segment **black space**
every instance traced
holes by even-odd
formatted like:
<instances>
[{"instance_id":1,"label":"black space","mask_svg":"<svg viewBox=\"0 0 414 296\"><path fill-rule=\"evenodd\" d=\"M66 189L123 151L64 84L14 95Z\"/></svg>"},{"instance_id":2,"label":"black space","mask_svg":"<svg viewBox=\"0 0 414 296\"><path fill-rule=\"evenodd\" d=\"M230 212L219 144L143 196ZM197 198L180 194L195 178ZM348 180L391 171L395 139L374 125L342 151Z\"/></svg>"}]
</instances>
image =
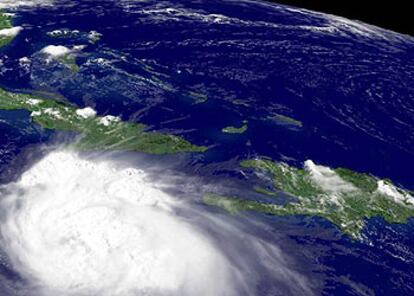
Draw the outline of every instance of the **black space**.
<instances>
[{"instance_id":1,"label":"black space","mask_svg":"<svg viewBox=\"0 0 414 296\"><path fill-rule=\"evenodd\" d=\"M292 6L305 8L316 11L324 12L362 21L371 24L398 32L414 36L414 0L394 0L390 1L380 0L376 1L362 0L347 0L349 1L340 0L267 0L270 2L275 2Z\"/></svg>"}]
</instances>

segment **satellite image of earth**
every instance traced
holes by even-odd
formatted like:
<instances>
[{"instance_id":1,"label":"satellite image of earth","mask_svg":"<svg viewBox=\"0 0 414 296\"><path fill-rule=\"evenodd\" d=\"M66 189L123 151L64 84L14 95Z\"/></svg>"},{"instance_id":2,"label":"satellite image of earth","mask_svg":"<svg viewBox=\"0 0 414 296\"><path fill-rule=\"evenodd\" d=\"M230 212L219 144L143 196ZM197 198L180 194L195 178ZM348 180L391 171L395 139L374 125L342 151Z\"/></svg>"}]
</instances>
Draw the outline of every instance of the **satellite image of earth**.
<instances>
[{"instance_id":1,"label":"satellite image of earth","mask_svg":"<svg viewBox=\"0 0 414 296\"><path fill-rule=\"evenodd\" d=\"M145 295L216 296L380 295L391 296L414 295L414 38L339 17L261 1L235 0L92 0L20 1L0 0L0 296L137 296Z\"/></svg>"}]
</instances>

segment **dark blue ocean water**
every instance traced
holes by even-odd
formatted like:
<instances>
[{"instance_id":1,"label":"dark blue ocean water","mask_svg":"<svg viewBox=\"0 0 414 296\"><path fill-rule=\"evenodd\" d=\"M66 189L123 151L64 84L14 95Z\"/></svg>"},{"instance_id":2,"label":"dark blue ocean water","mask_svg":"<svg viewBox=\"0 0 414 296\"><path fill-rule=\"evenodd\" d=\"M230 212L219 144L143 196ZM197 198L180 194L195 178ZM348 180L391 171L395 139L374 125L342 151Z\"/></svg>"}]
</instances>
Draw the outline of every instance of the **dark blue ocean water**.
<instances>
[{"instance_id":1,"label":"dark blue ocean water","mask_svg":"<svg viewBox=\"0 0 414 296\"><path fill-rule=\"evenodd\" d=\"M194 156L193 167L182 168L189 173L198 173L204 177L229 174L229 178L244 179L238 173L237 160L256 155L263 155L298 166L308 159L333 167L340 166L390 179L408 189L414 189L412 169L414 161L414 38L334 18L261 2L237 1L79 1L59 1L53 6L23 9L18 11L14 22L25 28L10 46L0 51L1 66L0 85L11 90L45 91L59 94L80 106L92 106L101 114L120 115L123 119L142 122L154 129L178 134L195 143L211 146L207 154ZM414 224L411 220L407 225L389 225L379 218L368 222L365 242L354 242L343 236L323 219L299 217L283 218L260 216L287 240L286 249L292 248L293 256L302 257L317 278L323 278L323 295L414 295ZM17 154L31 145L47 141L53 133L34 128L25 112L0 112L0 168L4 172ZM80 70L77 74L55 63L46 64L37 52L49 44L68 46L88 44L77 58ZM282 114L302 121L303 127L295 127L270 121L267 117ZM50 38L46 33L57 29L79 30L81 34L68 38ZM220 130L226 126L241 126L245 119L248 123L248 131L242 135L224 134ZM85 34L94 29L103 35L97 44L88 43ZM28 69L18 63L21 57L30 57L32 62ZM218 164L230 161L225 170Z\"/></svg>"}]
</instances>

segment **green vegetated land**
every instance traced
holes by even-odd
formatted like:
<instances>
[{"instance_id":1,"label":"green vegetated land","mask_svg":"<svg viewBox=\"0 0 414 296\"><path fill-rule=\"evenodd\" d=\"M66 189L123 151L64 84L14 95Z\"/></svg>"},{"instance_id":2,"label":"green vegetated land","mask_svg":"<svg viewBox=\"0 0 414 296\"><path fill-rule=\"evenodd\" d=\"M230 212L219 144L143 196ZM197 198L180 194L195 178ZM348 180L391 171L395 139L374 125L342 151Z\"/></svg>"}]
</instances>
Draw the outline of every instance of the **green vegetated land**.
<instances>
[{"instance_id":1,"label":"green vegetated land","mask_svg":"<svg viewBox=\"0 0 414 296\"><path fill-rule=\"evenodd\" d=\"M346 234L358 239L364 226L365 219L380 216L390 223L405 223L407 219L414 216L414 198L411 192L398 187L388 180L381 180L371 175L357 172L343 168L333 169L315 164L311 161L306 161L303 168L298 168L263 158L242 161L241 166L245 169L264 173L270 176L273 188L269 190L258 186L253 187L256 192L277 198L277 191L281 191L294 197L283 205L215 195L206 195L203 201L207 204L221 207L232 213L243 211L255 211L278 215L299 215L320 216L330 221ZM33 122L47 129L76 132L81 135L79 140L74 144L76 148L88 150L113 150L136 151L154 154L160 154L186 152L204 152L208 148L194 145L180 137L163 133L147 131L145 124L124 121L114 116L97 116L93 109L87 108L81 109L74 105L60 102L35 95L10 92L0 88L0 110L26 110L30 112Z\"/></svg>"},{"instance_id":2,"label":"green vegetated land","mask_svg":"<svg viewBox=\"0 0 414 296\"><path fill-rule=\"evenodd\" d=\"M71 72L75 73L79 72L80 69L76 62L76 56L71 53L70 53L63 56L57 58L57 62L58 61L67 66L71 71Z\"/></svg>"},{"instance_id":3,"label":"green vegetated land","mask_svg":"<svg viewBox=\"0 0 414 296\"><path fill-rule=\"evenodd\" d=\"M282 124L295 127L300 128L303 126L302 122L293 118L280 114L276 114L272 116L267 117L269 118L268 119L279 124Z\"/></svg>"},{"instance_id":4,"label":"green vegetated land","mask_svg":"<svg viewBox=\"0 0 414 296\"><path fill-rule=\"evenodd\" d=\"M47 129L78 132L81 136L80 139L75 145L78 149L95 150L117 150L136 151L153 154L161 154L185 152L202 152L208 149L203 146L198 146L194 145L182 138L177 136L156 132L147 131L145 124L122 121L118 117L110 116L96 116L91 108L80 109L73 105L61 103L56 101L28 94L16 93L9 92L0 88L0 109L5 110L14 110L23 109L31 112L31 117L34 122Z\"/></svg>"},{"instance_id":5,"label":"green vegetated land","mask_svg":"<svg viewBox=\"0 0 414 296\"><path fill-rule=\"evenodd\" d=\"M265 159L243 160L240 165L246 169L252 169L270 176L275 190L279 190L294 197L284 205L265 203L239 198L234 198L215 195L208 195L204 197L204 203L220 207L231 213L236 213L242 211L254 211L278 215L305 215L322 217L330 221L346 234L354 238L358 238L364 226L364 220L377 216L381 217L390 223L405 223L407 219L414 216L414 198L411 193L394 185L388 180L382 180L368 174L359 173L343 168L332 169L328 167L315 165L312 161L306 161L303 169L290 166L286 164ZM255 191L275 197L275 193L255 186Z\"/></svg>"},{"instance_id":6,"label":"green vegetated land","mask_svg":"<svg viewBox=\"0 0 414 296\"><path fill-rule=\"evenodd\" d=\"M9 28L13 25L11 23L11 18L7 15L1 10L0 11L0 29Z\"/></svg>"},{"instance_id":7,"label":"green vegetated land","mask_svg":"<svg viewBox=\"0 0 414 296\"><path fill-rule=\"evenodd\" d=\"M0 30L4 29L8 29L12 28L11 17L7 15L1 10L0 11ZM0 33L0 47L1 47L8 44L9 43L13 40L14 36L1 35Z\"/></svg>"},{"instance_id":8,"label":"green vegetated land","mask_svg":"<svg viewBox=\"0 0 414 296\"><path fill-rule=\"evenodd\" d=\"M237 127L229 126L222 129L223 134L224 133L237 134L242 134L247 131L248 127L248 126L245 122L241 127Z\"/></svg>"}]
</instances>

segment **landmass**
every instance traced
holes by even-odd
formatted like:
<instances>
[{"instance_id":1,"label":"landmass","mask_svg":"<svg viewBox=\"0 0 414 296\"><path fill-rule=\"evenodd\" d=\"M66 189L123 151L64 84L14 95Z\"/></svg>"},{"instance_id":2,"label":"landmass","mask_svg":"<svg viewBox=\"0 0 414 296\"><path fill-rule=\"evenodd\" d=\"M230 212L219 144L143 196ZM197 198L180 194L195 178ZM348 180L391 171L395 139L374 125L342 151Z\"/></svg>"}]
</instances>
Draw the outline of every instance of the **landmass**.
<instances>
[{"instance_id":1,"label":"landmass","mask_svg":"<svg viewBox=\"0 0 414 296\"><path fill-rule=\"evenodd\" d=\"M68 67L71 71L71 72L75 73L79 72L80 68L76 62L76 56L72 55L73 54L69 54L56 59L60 62Z\"/></svg>"},{"instance_id":2,"label":"landmass","mask_svg":"<svg viewBox=\"0 0 414 296\"><path fill-rule=\"evenodd\" d=\"M78 30L62 29L57 30L51 31L46 33L48 37L59 39L67 39L76 38L87 39L89 43L94 44L95 44L101 39L102 35L98 32L93 30L89 32L82 32Z\"/></svg>"},{"instance_id":3,"label":"landmass","mask_svg":"<svg viewBox=\"0 0 414 296\"><path fill-rule=\"evenodd\" d=\"M13 27L11 19L12 19L11 15L4 12L4 11L0 10L0 48L10 43L21 30L23 28L19 27Z\"/></svg>"},{"instance_id":4,"label":"landmass","mask_svg":"<svg viewBox=\"0 0 414 296\"><path fill-rule=\"evenodd\" d=\"M75 132L81 135L80 139L74 145L77 149L92 150L112 150L135 151L153 154L164 154L186 152L203 152L208 149L203 146L198 146L194 145L182 138L177 136L156 132L148 131L144 124L123 121L118 117L110 115L104 116L97 116L96 112L90 107L81 109L72 104L58 102L54 100L28 94L10 92L0 88L0 110L18 110L22 109L31 112L32 121L46 129Z\"/></svg>"},{"instance_id":5,"label":"landmass","mask_svg":"<svg viewBox=\"0 0 414 296\"><path fill-rule=\"evenodd\" d=\"M293 118L280 114L276 114L272 116L267 117L269 118L268 119L273 121L279 124L283 124L292 126L300 128L303 126L302 122Z\"/></svg>"},{"instance_id":6,"label":"landmass","mask_svg":"<svg viewBox=\"0 0 414 296\"><path fill-rule=\"evenodd\" d=\"M0 11L0 31L1 29L10 28L12 26L11 21L11 17L5 13L1 10Z\"/></svg>"},{"instance_id":7,"label":"landmass","mask_svg":"<svg viewBox=\"0 0 414 296\"><path fill-rule=\"evenodd\" d=\"M250 103L249 105L248 101L245 101L240 99L236 99L231 102L236 105L240 105L246 107L250 107Z\"/></svg>"},{"instance_id":8,"label":"landmass","mask_svg":"<svg viewBox=\"0 0 414 296\"><path fill-rule=\"evenodd\" d=\"M194 104L200 104L206 102L208 100L208 96L204 94L194 91L188 91L188 95L194 102Z\"/></svg>"},{"instance_id":9,"label":"landmass","mask_svg":"<svg viewBox=\"0 0 414 296\"><path fill-rule=\"evenodd\" d=\"M271 178L274 189L285 193L293 197L284 204L265 203L251 200L213 195L205 196L204 203L220 207L231 213L236 213L240 211L254 211L277 215L303 215L323 217L335 225L344 233L354 238L359 238L364 227L366 218L381 217L389 223L406 223L409 218L414 217L414 198L410 192L396 186L389 180L383 180L371 175L357 172L343 168L334 169L324 166L317 165L309 160L305 162L303 168L296 168L280 162L260 158L258 159L241 161L241 166L246 169L251 169L266 174ZM274 196L273 192L265 190L259 187L255 187L256 192Z\"/></svg>"},{"instance_id":10,"label":"landmass","mask_svg":"<svg viewBox=\"0 0 414 296\"><path fill-rule=\"evenodd\" d=\"M48 34L46 35L52 38L74 38L79 36L80 35L80 31L79 30L59 29L61 30L56 30L45 33Z\"/></svg>"},{"instance_id":11,"label":"landmass","mask_svg":"<svg viewBox=\"0 0 414 296\"><path fill-rule=\"evenodd\" d=\"M229 126L222 129L223 134L224 133L237 134L241 134L247 131L248 127L247 123L246 121L242 122L244 123L241 127L237 127Z\"/></svg>"},{"instance_id":12,"label":"landmass","mask_svg":"<svg viewBox=\"0 0 414 296\"><path fill-rule=\"evenodd\" d=\"M46 55L50 59L56 60L57 61L63 64L71 70L71 72L77 73L79 71L79 67L76 62L76 54L81 51L84 47L82 46L75 46L71 49L61 45L56 46L54 45L49 45L42 49L41 52Z\"/></svg>"}]
</instances>

